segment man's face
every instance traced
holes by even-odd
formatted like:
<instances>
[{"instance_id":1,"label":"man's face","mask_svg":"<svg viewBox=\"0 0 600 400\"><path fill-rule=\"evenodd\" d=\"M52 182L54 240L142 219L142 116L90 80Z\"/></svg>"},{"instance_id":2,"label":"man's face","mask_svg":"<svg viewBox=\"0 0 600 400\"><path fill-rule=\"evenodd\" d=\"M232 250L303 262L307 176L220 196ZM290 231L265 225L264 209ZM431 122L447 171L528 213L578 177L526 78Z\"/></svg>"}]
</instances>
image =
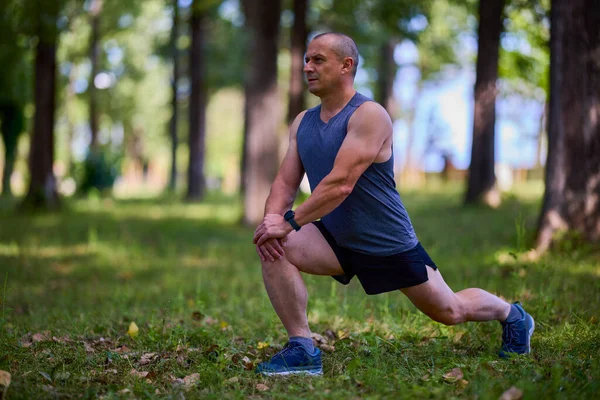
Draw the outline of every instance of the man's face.
<instances>
[{"instance_id":1,"label":"man's face","mask_svg":"<svg viewBox=\"0 0 600 400\"><path fill-rule=\"evenodd\" d=\"M323 37L313 40L309 43L305 57L305 63L304 72L307 78L309 91L318 96L325 94L330 89L336 86L342 75L343 61L339 60L337 56L332 49L331 42L334 38Z\"/></svg>"}]
</instances>

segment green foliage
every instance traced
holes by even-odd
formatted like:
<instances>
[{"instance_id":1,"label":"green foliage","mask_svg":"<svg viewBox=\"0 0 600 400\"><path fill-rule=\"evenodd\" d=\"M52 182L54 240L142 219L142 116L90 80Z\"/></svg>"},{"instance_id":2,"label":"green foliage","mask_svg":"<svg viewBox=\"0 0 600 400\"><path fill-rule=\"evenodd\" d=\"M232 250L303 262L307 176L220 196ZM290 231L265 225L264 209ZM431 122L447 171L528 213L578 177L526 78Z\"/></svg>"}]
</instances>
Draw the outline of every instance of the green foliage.
<instances>
[{"instance_id":1,"label":"green foliage","mask_svg":"<svg viewBox=\"0 0 600 400\"><path fill-rule=\"evenodd\" d=\"M111 189L120 171L121 157L109 153L108 151L91 151L80 167L82 168L80 182L77 189L81 193L87 193L94 189L101 192L105 192Z\"/></svg>"},{"instance_id":2,"label":"green foliage","mask_svg":"<svg viewBox=\"0 0 600 400\"><path fill-rule=\"evenodd\" d=\"M520 247L535 225L541 193L540 186L520 188L496 210L461 207L461 189L455 186L401 193L421 240L452 288L481 287L503 295L508 300L521 300L536 319L536 331L532 339L533 355L507 360L497 359L496 352L500 344L500 328L496 322L448 327L430 321L398 292L367 297L355 281L346 288L325 277L306 277L309 294L309 317L313 331L322 335L335 350L324 355L324 378L260 378L247 369L272 355L285 342L285 334L264 293L259 263L251 243L251 231L236 225L240 210L237 199L211 194L203 204L179 204L170 200L125 200L95 199L73 202L69 208L56 215L18 216L0 210L0 281L5 317L0 322L0 367L14 376L7 394L13 399L38 398L105 397L172 398L182 393L186 398L398 398L492 398L496 398L513 385L524 391L524 398L594 398L600 389L598 294L600 287L597 249L571 246L533 262ZM453 368L461 368L466 382L449 383L443 376ZM140 327L139 335L134 340L125 334L132 320ZM187 389L183 379L198 374L199 382ZM148 373L144 379L135 373Z\"/></svg>"}]
</instances>

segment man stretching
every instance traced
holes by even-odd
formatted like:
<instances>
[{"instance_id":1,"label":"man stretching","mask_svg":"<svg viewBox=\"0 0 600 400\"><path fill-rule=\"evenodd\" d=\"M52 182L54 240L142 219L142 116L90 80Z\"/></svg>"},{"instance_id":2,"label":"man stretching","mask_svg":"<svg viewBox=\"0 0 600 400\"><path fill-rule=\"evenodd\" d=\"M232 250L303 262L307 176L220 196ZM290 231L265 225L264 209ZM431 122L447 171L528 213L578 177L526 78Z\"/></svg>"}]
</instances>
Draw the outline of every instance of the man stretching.
<instances>
[{"instance_id":1,"label":"man stretching","mask_svg":"<svg viewBox=\"0 0 600 400\"><path fill-rule=\"evenodd\" d=\"M298 114L290 129L289 146L266 203L264 219L255 232L253 239L261 259L263 279L270 300L289 335L289 343L269 361L258 365L257 372L270 375L305 374L322 375L321 353L313 344L307 318L307 291L300 272L331 276L346 285L356 275L367 294L376 294L400 289L417 308L434 320L449 325L472 321L498 320L503 327L501 355L529 353L534 320L518 303L510 304L481 289L471 288L454 293L446 284L436 266L419 242L396 188L393 173L392 140L392 125L389 116L383 107L355 91L353 84L358 62L358 47L350 37L336 33L326 33L317 36L310 42L306 53L304 70L310 92L320 98L321 105ZM312 190L310 197L295 210L290 209L305 171Z\"/></svg>"}]
</instances>

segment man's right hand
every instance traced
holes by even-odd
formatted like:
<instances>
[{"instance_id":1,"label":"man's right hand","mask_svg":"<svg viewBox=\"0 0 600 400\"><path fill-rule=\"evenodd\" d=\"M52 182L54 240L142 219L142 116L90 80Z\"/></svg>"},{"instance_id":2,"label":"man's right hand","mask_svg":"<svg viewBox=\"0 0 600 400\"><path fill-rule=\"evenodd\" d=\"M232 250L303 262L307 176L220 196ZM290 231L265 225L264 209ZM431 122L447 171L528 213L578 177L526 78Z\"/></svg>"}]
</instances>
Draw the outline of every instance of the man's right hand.
<instances>
[{"instance_id":1,"label":"man's right hand","mask_svg":"<svg viewBox=\"0 0 600 400\"><path fill-rule=\"evenodd\" d=\"M262 261L273 261L281 259L285 254L283 248L284 244L287 240L287 237L281 239L273 238L269 239L260 246L256 246L257 252Z\"/></svg>"}]
</instances>

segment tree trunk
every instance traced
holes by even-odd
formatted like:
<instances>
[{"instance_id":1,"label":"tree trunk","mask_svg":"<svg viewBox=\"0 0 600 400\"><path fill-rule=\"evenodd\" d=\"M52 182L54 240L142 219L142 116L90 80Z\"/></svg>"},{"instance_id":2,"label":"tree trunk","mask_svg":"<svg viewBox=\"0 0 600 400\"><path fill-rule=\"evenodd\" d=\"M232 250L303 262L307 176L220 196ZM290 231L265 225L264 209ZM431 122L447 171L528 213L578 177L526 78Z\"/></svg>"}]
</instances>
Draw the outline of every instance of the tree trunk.
<instances>
[{"instance_id":1,"label":"tree trunk","mask_svg":"<svg viewBox=\"0 0 600 400\"><path fill-rule=\"evenodd\" d=\"M189 102L189 152L188 185L187 200L200 200L204 194L205 188L204 163L205 153L206 109L207 104L206 74L203 56L204 50L205 34L204 29L205 13L194 3L192 6L193 10L191 20L191 32L192 40L190 50L190 61L191 93Z\"/></svg>"},{"instance_id":2,"label":"tree trunk","mask_svg":"<svg viewBox=\"0 0 600 400\"><path fill-rule=\"evenodd\" d=\"M540 127L538 137L537 139L536 154L534 169L540 169L544 163L543 156L543 152L546 145L545 140L547 137L546 132L548 111L549 105L548 101L546 101L540 117Z\"/></svg>"},{"instance_id":3,"label":"tree trunk","mask_svg":"<svg viewBox=\"0 0 600 400\"><path fill-rule=\"evenodd\" d=\"M391 118L395 120L395 104L394 100L393 87L397 70L396 64L394 60L394 52L397 41L391 38L381 45L380 54L380 62L378 74L377 91L376 101L382 105L387 111Z\"/></svg>"},{"instance_id":4,"label":"tree trunk","mask_svg":"<svg viewBox=\"0 0 600 400\"><path fill-rule=\"evenodd\" d=\"M24 201L25 207L54 209L59 205L56 181L53 171L54 151L54 134L56 71L56 34L40 38L36 48L35 67L35 104L34 129L30 147L30 165L31 179L27 195Z\"/></svg>"},{"instance_id":5,"label":"tree trunk","mask_svg":"<svg viewBox=\"0 0 600 400\"><path fill-rule=\"evenodd\" d=\"M171 34L171 44L170 42L173 65L173 72L171 84L172 90L172 116L170 122L171 152L171 169L169 185L169 189L173 192L175 192L177 183L177 168L178 126L178 107L177 90L179 78L179 54L177 46L177 42L179 35L179 11L178 0L173 0L173 22Z\"/></svg>"},{"instance_id":6,"label":"tree trunk","mask_svg":"<svg viewBox=\"0 0 600 400\"><path fill-rule=\"evenodd\" d=\"M0 108L0 119L2 122L2 130L1 135L3 139L5 150L5 155L2 182L2 196L12 196L10 181L16 159L17 146L18 142L18 138L22 132L24 125L24 117L21 105L14 104L3 104Z\"/></svg>"},{"instance_id":7,"label":"tree trunk","mask_svg":"<svg viewBox=\"0 0 600 400\"><path fill-rule=\"evenodd\" d=\"M100 35L100 15L103 5L103 0L93 0L90 7L91 27L90 56L91 69L89 87L89 95L90 97L89 110L91 141L90 147L92 151L96 150L98 145L98 132L99 128L98 117L97 92L94 81L96 76L98 73L98 59Z\"/></svg>"},{"instance_id":8,"label":"tree trunk","mask_svg":"<svg viewBox=\"0 0 600 400\"><path fill-rule=\"evenodd\" d=\"M479 6L478 51L476 70L477 74L474 93L474 115L471 160L468 177L468 187L466 195L466 203L474 203L483 202L493 206L499 205L500 199L496 185L495 168L495 106L497 91L496 84L498 76L498 67L500 36L502 31L503 19L504 0L480 0Z\"/></svg>"},{"instance_id":9,"label":"tree trunk","mask_svg":"<svg viewBox=\"0 0 600 400\"><path fill-rule=\"evenodd\" d=\"M551 245L555 232L559 230L570 230L576 232L589 241L600 241L600 56L600 4L595 0L553 0L551 12L551 34L550 103L548 123L548 156L546 164L546 187L537 238L537 250L544 251Z\"/></svg>"},{"instance_id":10,"label":"tree trunk","mask_svg":"<svg viewBox=\"0 0 600 400\"><path fill-rule=\"evenodd\" d=\"M306 44L308 33L306 22L306 16L308 4L308 0L294 0L294 22L292 30L291 45L291 72L288 110L287 121L289 126L299 113L304 110L305 96L305 88L303 68L304 68L304 55L306 51Z\"/></svg>"},{"instance_id":11,"label":"tree trunk","mask_svg":"<svg viewBox=\"0 0 600 400\"><path fill-rule=\"evenodd\" d=\"M247 25L253 37L250 53L249 79L246 84L245 103L245 132L243 177L245 190L244 205L244 222L253 226L262 220L265 201L269 193L272 182L276 174L278 161L278 149L277 130L279 119L279 103L277 87L277 61L279 26L281 0L266 0L259 2L245 0L243 2Z\"/></svg>"}]
</instances>

